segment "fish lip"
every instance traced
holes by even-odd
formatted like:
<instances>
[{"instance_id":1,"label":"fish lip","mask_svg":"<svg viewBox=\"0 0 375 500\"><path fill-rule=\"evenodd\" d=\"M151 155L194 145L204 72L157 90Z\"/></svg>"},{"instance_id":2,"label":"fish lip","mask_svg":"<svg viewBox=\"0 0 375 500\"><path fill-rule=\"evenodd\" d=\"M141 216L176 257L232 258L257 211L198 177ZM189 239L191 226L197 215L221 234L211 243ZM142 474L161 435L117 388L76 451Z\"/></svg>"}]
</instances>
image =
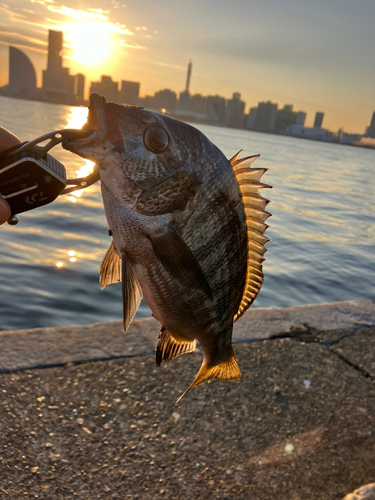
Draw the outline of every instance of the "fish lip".
<instances>
[{"instance_id":1,"label":"fish lip","mask_svg":"<svg viewBox=\"0 0 375 500\"><path fill-rule=\"evenodd\" d=\"M76 153L81 149L92 144L103 141L107 133L106 114L106 106L107 104L105 98L95 93L90 95L89 113L86 121L81 130L91 130L93 133L86 138L79 138L71 140L65 140L61 143L63 148Z\"/></svg>"}]
</instances>

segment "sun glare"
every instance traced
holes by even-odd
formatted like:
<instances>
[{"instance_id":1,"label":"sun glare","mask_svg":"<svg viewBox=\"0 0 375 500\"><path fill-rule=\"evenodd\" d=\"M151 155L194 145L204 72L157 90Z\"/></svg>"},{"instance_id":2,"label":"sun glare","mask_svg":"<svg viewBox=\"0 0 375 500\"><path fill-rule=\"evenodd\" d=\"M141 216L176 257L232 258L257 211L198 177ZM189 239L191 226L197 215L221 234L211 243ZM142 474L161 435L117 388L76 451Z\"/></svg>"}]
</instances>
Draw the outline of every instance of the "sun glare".
<instances>
[{"instance_id":1,"label":"sun glare","mask_svg":"<svg viewBox=\"0 0 375 500\"><path fill-rule=\"evenodd\" d=\"M67 36L73 47L73 51L72 58L76 61L85 64L92 65L100 63L107 55L109 53L111 45L111 36L107 29L106 24L99 22L86 21L84 22L78 23L68 29Z\"/></svg>"}]
</instances>

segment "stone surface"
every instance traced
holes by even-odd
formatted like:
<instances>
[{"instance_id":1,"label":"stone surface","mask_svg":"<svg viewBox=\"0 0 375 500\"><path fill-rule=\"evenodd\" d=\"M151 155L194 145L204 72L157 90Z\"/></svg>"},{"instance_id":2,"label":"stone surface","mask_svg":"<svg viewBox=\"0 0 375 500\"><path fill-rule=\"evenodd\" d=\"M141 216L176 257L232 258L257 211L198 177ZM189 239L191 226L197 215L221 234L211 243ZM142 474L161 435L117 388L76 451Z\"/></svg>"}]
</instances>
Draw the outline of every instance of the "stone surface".
<instances>
[{"instance_id":1,"label":"stone surface","mask_svg":"<svg viewBox=\"0 0 375 500\"><path fill-rule=\"evenodd\" d=\"M150 354L154 351L154 347L143 334L137 320L133 323L126 336L123 333L121 320L116 322L100 323L85 326L45 328L26 330L0 332L0 372L14 371L20 369L60 365L66 363L93 360L110 359L116 357Z\"/></svg>"},{"instance_id":2,"label":"stone surface","mask_svg":"<svg viewBox=\"0 0 375 500\"><path fill-rule=\"evenodd\" d=\"M338 344L331 347L332 350L334 350L354 365L361 369L375 380L375 355L374 351L371 347L374 342L374 329L368 328L369 329L349 331L346 336L343 336Z\"/></svg>"},{"instance_id":3,"label":"stone surface","mask_svg":"<svg viewBox=\"0 0 375 500\"><path fill-rule=\"evenodd\" d=\"M13 499L28 498L57 499L167 499L258 500L342 500L347 493L373 481L375 476L375 383L317 342L304 343L297 339L288 338L237 344L235 349L243 376L241 381L230 383L207 383L197 387L176 408L175 401L193 379L201 363L202 354L198 352L182 356L156 369L153 355L9 373L0 375L1 398L0 403L0 497ZM375 355L374 327L366 333L365 351ZM356 346L356 335L346 337L348 348ZM285 453L284 449L293 449L292 453Z\"/></svg>"},{"instance_id":4,"label":"stone surface","mask_svg":"<svg viewBox=\"0 0 375 500\"><path fill-rule=\"evenodd\" d=\"M0 332L0 372L43 366L52 366L69 362L80 362L90 360L112 359L113 357L149 354L157 344L160 325L153 317L134 320L126 336L123 335L121 321L94 324L83 327L62 327L15 331ZM277 334L301 330L323 330L328 337L343 329L358 329L375 325L375 301L346 301L328 304L319 304L286 308L252 308L234 325L233 343L239 343L259 339L265 339Z\"/></svg>"},{"instance_id":5,"label":"stone surface","mask_svg":"<svg viewBox=\"0 0 375 500\"><path fill-rule=\"evenodd\" d=\"M346 500L375 500L375 483L373 483L364 486L356 490L351 494L349 494L343 499Z\"/></svg>"}]
</instances>

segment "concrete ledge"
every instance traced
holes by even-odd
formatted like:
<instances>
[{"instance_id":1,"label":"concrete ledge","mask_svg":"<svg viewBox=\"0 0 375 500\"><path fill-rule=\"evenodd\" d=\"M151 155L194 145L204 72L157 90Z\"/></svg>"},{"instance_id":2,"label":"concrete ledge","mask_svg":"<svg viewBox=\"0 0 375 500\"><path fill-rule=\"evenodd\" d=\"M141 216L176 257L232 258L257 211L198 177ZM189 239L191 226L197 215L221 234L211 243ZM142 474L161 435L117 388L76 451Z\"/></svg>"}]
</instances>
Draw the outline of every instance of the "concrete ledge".
<instances>
[{"instance_id":1,"label":"concrete ledge","mask_svg":"<svg viewBox=\"0 0 375 500\"><path fill-rule=\"evenodd\" d=\"M122 322L118 321L81 326L45 328L0 332L0 372L6 372L29 368L53 366L69 363L93 360L100 360L150 354L156 346L160 325L153 317L134 320L126 336L122 332ZM283 308L252 308L234 325L234 343L261 340L296 329L313 328L327 332L333 332L348 329L375 326L375 301L356 301L350 301Z\"/></svg>"}]
</instances>

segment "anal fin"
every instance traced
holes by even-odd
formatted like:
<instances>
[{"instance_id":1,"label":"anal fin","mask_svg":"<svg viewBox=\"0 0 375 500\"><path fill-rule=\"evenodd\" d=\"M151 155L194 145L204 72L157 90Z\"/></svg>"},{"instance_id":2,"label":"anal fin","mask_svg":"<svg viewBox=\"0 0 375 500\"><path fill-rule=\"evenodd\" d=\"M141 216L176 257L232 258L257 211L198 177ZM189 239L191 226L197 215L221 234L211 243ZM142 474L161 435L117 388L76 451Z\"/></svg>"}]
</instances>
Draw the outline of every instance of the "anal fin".
<instances>
[{"instance_id":1,"label":"anal fin","mask_svg":"<svg viewBox=\"0 0 375 500\"><path fill-rule=\"evenodd\" d=\"M101 262L99 269L99 275L100 273L99 281L103 290L107 285L121 281L121 258L119 253L114 245L113 240L110 246L106 252Z\"/></svg>"},{"instance_id":2,"label":"anal fin","mask_svg":"<svg viewBox=\"0 0 375 500\"><path fill-rule=\"evenodd\" d=\"M159 335L159 339L158 344L156 350L156 363L159 367L162 361L168 362L176 357L186 353L193 352L196 347L196 340L189 341L191 340L180 339L178 340L174 338L166 328L162 327Z\"/></svg>"},{"instance_id":3,"label":"anal fin","mask_svg":"<svg viewBox=\"0 0 375 500\"><path fill-rule=\"evenodd\" d=\"M177 401L176 406L186 394L195 387L205 381L210 379L225 380L233 380L238 379L242 377L241 372L238 366L237 361L233 350L230 358L226 361L217 365L212 367L208 367L204 360L199 371L194 381L193 382Z\"/></svg>"}]
</instances>

